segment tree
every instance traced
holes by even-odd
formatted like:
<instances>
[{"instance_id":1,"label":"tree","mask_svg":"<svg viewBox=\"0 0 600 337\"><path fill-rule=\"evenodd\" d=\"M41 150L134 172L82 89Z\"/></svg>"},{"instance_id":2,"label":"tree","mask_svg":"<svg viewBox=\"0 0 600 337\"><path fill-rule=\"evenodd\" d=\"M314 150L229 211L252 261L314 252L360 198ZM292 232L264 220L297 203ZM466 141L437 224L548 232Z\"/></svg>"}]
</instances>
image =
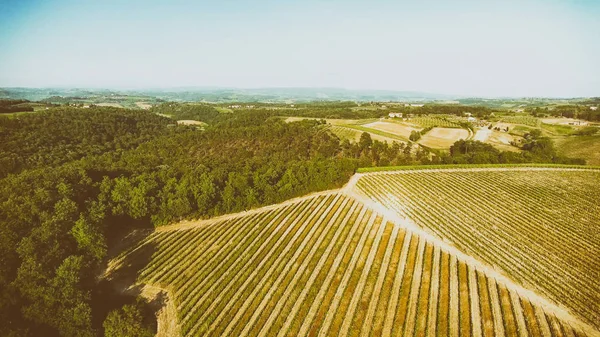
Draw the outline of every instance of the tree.
<instances>
[{"instance_id":1,"label":"tree","mask_svg":"<svg viewBox=\"0 0 600 337\"><path fill-rule=\"evenodd\" d=\"M133 337L150 337L154 336L154 332L152 331L151 327L145 324L143 314L143 302L139 300L134 304L124 305L122 308L111 311L108 315L103 324L104 332L104 337L120 337L124 336Z\"/></svg>"},{"instance_id":2,"label":"tree","mask_svg":"<svg viewBox=\"0 0 600 337\"><path fill-rule=\"evenodd\" d=\"M410 135L409 138L410 140L414 142L418 141L421 137L421 133L419 131L413 130Z\"/></svg>"},{"instance_id":3,"label":"tree","mask_svg":"<svg viewBox=\"0 0 600 337\"><path fill-rule=\"evenodd\" d=\"M365 132L363 132L360 137L359 144L361 150L363 150L367 149L371 146L373 142L371 137L369 133Z\"/></svg>"}]
</instances>

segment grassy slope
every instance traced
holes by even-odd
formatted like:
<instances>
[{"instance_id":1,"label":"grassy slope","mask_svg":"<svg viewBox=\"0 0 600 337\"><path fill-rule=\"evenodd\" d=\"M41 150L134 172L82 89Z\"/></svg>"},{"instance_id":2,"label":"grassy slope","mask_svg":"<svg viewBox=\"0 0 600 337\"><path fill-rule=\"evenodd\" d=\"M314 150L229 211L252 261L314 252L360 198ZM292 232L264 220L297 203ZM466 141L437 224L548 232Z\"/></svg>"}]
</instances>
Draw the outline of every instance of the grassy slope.
<instances>
[{"instance_id":1,"label":"grassy slope","mask_svg":"<svg viewBox=\"0 0 600 337\"><path fill-rule=\"evenodd\" d=\"M557 138L554 140L559 153L565 156L575 158L582 158L586 159L586 164L591 165L600 165L600 133L599 135L585 136L572 136L561 138Z\"/></svg>"}]
</instances>

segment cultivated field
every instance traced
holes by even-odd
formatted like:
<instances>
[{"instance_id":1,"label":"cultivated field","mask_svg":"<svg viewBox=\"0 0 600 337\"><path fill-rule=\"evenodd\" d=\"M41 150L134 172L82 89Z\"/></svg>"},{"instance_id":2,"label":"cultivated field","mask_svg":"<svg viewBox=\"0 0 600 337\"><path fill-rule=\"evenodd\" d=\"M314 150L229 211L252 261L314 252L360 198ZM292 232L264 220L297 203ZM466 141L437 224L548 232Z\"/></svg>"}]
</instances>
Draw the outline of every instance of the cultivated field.
<instances>
[{"instance_id":1,"label":"cultivated field","mask_svg":"<svg viewBox=\"0 0 600 337\"><path fill-rule=\"evenodd\" d=\"M572 118L544 118L546 119L541 119L542 123L556 125L578 125L582 123L587 123L586 121Z\"/></svg>"},{"instance_id":2,"label":"cultivated field","mask_svg":"<svg viewBox=\"0 0 600 337\"><path fill-rule=\"evenodd\" d=\"M498 269L515 281L562 305L591 325L600 328L600 226L600 170L524 168L498 168L494 169L464 169L396 171L365 175L358 180L357 187L359 191L420 227L479 260Z\"/></svg>"},{"instance_id":3,"label":"cultivated field","mask_svg":"<svg viewBox=\"0 0 600 337\"><path fill-rule=\"evenodd\" d=\"M360 140L361 134L366 131L362 131L342 126L335 125L330 128L333 133L337 135L341 139L347 139L351 141L357 142ZM369 133L372 139L378 141L391 143L396 142L401 142L400 140L383 136L373 133Z\"/></svg>"},{"instance_id":4,"label":"cultivated field","mask_svg":"<svg viewBox=\"0 0 600 337\"><path fill-rule=\"evenodd\" d=\"M192 120L179 120L178 119L177 124L186 125L193 125L202 126L206 126L209 125L205 123L200 121Z\"/></svg>"},{"instance_id":5,"label":"cultivated field","mask_svg":"<svg viewBox=\"0 0 600 337\"><path fill-rule=\"evenodd\" d=\"M455 245L496 264L498 259L519 267L516 279L528 285L557 286L554 277L563 277L563 271L551 270L558 262L549 260L549 254L560 250L564 253L565 273L576 272L597 253L597 235L590 226L598 223L590 208L589 180L598 178L599 172L539 171L503 171L485 170L478 172L458 170L440 173L442 184L425 172L373 173L356 177L347 188L296 199L282 204L208 220L163 227L111 262L109 276L125 271L137 275L137 282L167 290L176 307L181 333L186 336L540 336L581 336L598 334L568 314L432 235L379 207L384 205L395 209L442 238L450 235ZM567 290L575 303L586 303L592 310L581 314L593 314L597 307L596 297L585 299L578 294L598 295L595 290L570 280ZM582 223L565 220L569 211L555 202L567 192L580 204L578 216L586 218ZM561 240L545 251L536 245L536 240L556 240ZM532 247L515 259L513 251L525 243ZM598 270L596 259L587 276L580 282L589 281ZM470 179L481 173L481 184L476 191ZM552 215L541 213L541 201L551 207ZM534 258L539 260L539 269L528 270ZM561 219L567 228L557 228L553 218ZM357 192L362 192L379 201L375 203ZM489 241L477 237L478 233L489 235ZM534 174L534 178L524 179L523 174ZM550 236L541 239L541 229ZM511 190L522 202L513 200ZM504 183L494 191L501 177ZM519 234L507 237L508 230ZM575 245L577 239L586 250ZM460 195L464 202L455 204ZM426 194L430 203L423 203ZM420 188L428 191L415 193Z\"/></svg>"},{"instance_id":6,"label":"cultivated field","mask_svg":"<svg viewBox=\"0 0 600 337\"><path fill-rule=\"evenodd\" d=\"M517 124L525 125L535 127L539 126L540 122L541 121L537 118L532 116L526 115L524 116L504 116L500 117L501 121L506 123Z\"/></svg>"},{"instance_id":7,"label":"cultivated field","mask_svg":"<svg viewBox=\"0 0 600 337\"><path fill-rule=\"evenodd\" d=\"M454 118L449 116L445 117L429 116L424 117L417 117L409 119L406 123L414 124L422 128L433 127L459 128L462 126L455 120L451 120Z\"/></svg>"},{"instance_id":8,"label":"cultivated field","mask_svg":"<svg viewBox=\"0 0 600 337\"><path fill-rule=\"evenodd\" d=\"M457 141L461 139L467 139L469 135L469 131L464 129L452 128L440 128L436 127L431 130L424 135L422 137L419 141L419 144L432 148L441 149L447 149L451 146Z\"/></svg>"},{"instance_id":9,"label":"cultivated field","mask_svg":"<svg viewBox=\"0 0 600 337\"><path fill-rule=\"evenodd\" d=\"M152 104L145 102L135 102L136 106L142 109L148 110L149 109L152 107Z\"/></svg>"},{"instance_id":10,"label":"cultivated field","mask_svg":"<svg viewBox=\"0 0 600 337\"><path fill-rule=\"evenodd\" d=\"M408 139L412 131L420 131L422 128L416 128L401 124L380 121L376 121L371 123L365 124L363 125L364 127L389 133L403 138Z\"/></svg>"},{"instance_id":11,"label":"cultivated field","mask_svg":"<svg viewBox=\"0 0 600 337\"><path fill-rule=\"evenodd\" d=\"M122 105L118 103L98 103L95 105L103 107L110 107L123 108L123 105Z\"/></svg>"}]
</instances>

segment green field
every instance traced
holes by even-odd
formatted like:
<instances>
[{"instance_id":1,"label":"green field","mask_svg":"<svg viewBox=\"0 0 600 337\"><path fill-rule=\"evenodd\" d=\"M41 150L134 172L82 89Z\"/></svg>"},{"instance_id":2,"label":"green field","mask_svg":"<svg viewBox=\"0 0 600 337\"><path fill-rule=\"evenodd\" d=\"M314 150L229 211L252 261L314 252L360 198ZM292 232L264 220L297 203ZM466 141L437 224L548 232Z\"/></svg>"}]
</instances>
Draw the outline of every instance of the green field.
<instances>
[{"instance_id":1,"label":"green field","mask_svg":"<svg viewBox=\"0 0 600 337\"><path fill-rule=\"evenodd\" d=\"M462 128L455 118L449 117L442 117L428 116L426 117L417 117L408 119L405 123L415 124L421 127L425 128L434 127L457 128Z\"/></svg>"},{"instance_id":2,"label":"green field","mask_svg":"<svg viewBox=\"0 0 600 337\"><path fill-rule=\"evenodd\" d=\"M584 158L587 165L600 165L600 135L594 135L590 136L571 136L558 139L554 139L559 153L568 157L577 158Z\"/></svg>"},{"instance_id":3,"label":"green field","mask_svg":"<svg viewBox=\"0 0 600 337\"><path fill-rule=\"evenodd\" d=\"M525 116L503 116L499 118L502 122L514 124L518 124L530 126L534 127L538 127L540 125L540 121L538 118L531 116L527 115Z\"/></svg>"}]
</instances>

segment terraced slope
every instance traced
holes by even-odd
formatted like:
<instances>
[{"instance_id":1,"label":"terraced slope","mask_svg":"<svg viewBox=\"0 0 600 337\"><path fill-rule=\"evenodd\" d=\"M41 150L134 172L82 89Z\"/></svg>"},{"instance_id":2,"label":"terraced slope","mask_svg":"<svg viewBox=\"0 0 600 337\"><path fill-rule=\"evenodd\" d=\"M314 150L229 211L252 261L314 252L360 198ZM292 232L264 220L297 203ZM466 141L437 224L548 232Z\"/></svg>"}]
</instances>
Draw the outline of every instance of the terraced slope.
<instances>
[{"instance_id":1,"label":"terraced slope","mask_svg":"<svg viewBox=\"0 0 600 337\"><path fill-rule=\"evenodd\" d=\"M478 266L449 253L434 241L391 221L353 198L338 192L333 192L304 198L278 206L183 226L165 227L155 232L138 245L112 262L113 273L144 260L136 282L166 289L176 305L182 334L186 336L371 336L411 335L422 336L504 336L586 336L584 332L572 322L557 319L553 311L530 301L526 292L514 285L502 283L489 276Z\"/></svg>"},{"instance_id":2,"label":"terraced slope","mask_svg":"<svg viewBox=\"0 0 600 337\"><path fill-rule=\"evenodd\" d=\"M492 168L488 169L456 169L397 171L366 174L358 179L356 190L436 236L449 242L460 250L500 270L518 283L562 305L588 323L600 329L600 170L561 169L547 168Z\"/></svg>"}]
</instances>

